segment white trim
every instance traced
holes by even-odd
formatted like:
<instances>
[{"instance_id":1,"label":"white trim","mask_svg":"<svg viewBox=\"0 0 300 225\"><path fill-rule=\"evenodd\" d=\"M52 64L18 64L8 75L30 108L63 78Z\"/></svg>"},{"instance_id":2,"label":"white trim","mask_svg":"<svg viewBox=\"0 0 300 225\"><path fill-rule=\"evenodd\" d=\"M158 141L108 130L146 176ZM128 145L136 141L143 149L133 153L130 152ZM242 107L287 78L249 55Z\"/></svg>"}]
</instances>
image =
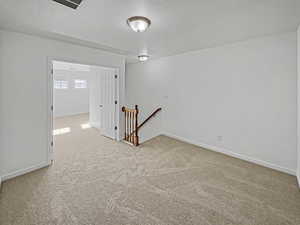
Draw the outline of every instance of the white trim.
<instances>
[{"instance_id":1,"label":"white trim","mask_svg":"<svg viewBox=\"0 0 300 225\"><path fill-rule=\"evenodd\" d=\"M1 189L2 185L1 187L2 181L1 176L0 179L0 191Z\"/></svg>"},{"instance_id":2,"label":"white trim","mask_svg":"<svg viewBox=\"0 0 300 225\"><path fill-rule=\"evenodd\" d=\"M81 112L83 111L79 112L77 112L65 114L57 116L53 116L53 118L61 118L70 116L74 116L83 114L87 114L90 112L88 111Z\"/></svg>"},{"instance_id":3,"label":"white trim","mask_svg":"<svg viewBox=\"0 0 300 225\"><path fill-rule=\"evenodd\" d=\"M99 123L93 122L94 121L89 121L89 123L91 127L96 129L99 130L99 129L98 126L99 128Z\"/></svg>"},{"instance_id":4,"label":"white trim","mask_svg":"<svg viewBox=\"0 0 300 225\"><path fill-rule=\"evenodd\" d=\"M186 138L180 137L167 132L164 132L163 135L179 140L185 142L204 148L210 150L228 155L233 157L236 158L250 162L269 168L295 176L296 175L296 171L273 164L259 159L257 159L247 156L233 152L227 149L222 148L220 147L214 146L204 143L193 141Z\"/></svg>"},{"instance_id":5,"label":"white trim","mask_svg":"<svg viewBox=\"0 0 300 225\"><path fill-rule=\"evenodd\" d=\"M117 75L117 78L115 80L115 95L117 103L115 106L115 126L117 126L117 129L115 133L115 138L118 142L119 141L121 140L120 135L121 122L120 121L120 111L122 107L120 107L120 73L120 69L115 69L115 75Z\"/></svg>"},{"instance_id":6,"label":"white trim","mask_svg":"<svg viewBox=\"0 0 300 225\"><path fill-rule=\"evenodd\" d=\"M34 171L38 169L45 168L43 167L48 167L50 164L47 162L43 162L43 163L23 169L18 170L14 172L12 172L2 176L2 181L3 181L14 178L15 177L26 174L27 173Z\"/></svg>"},{"instance_id":7,"label":"white trim","mask_svg":"<svg viewBox=\"0 0 300 225\"><path fill-rule=\"evenodd\" d=\"M48 148L47 155L47 162L50 164L54 159L54 146L53 129L53 125L54 115L53 110L51 110L52 105L53 107L53 73L52 75L53 67L53 61L51 58L47 58L47 89L48 87L47 94L47 105L48 109L47 110L47 138L48 136L47 143L47 150ZM50 144L52 143L53 145Z\"/></svg>"},{"instance_id":8,"label":"white trim","mask_svg":"<svg viewBox=\"0 0 300 225\"><path fill-rule=\"evenodd\" d=\"M150 140L158 136L162 135L169 136L165 134L158 134L160 135L155 135L144 138L140 138L140 144L142 144L149 141Z\"/></svg>"},{"instance_id":9,"label":"white trim","mask_svg":"<svg viewBox=\"0 0 300 225\"><path fill-rule=\"evenodd\" d=\"M297 170L297 176L296 174L297 178L297 179L299 187L300 189L300 165L298 165ZM300 162L299 160L298 162Z\"/></svg>"}]
</instances>

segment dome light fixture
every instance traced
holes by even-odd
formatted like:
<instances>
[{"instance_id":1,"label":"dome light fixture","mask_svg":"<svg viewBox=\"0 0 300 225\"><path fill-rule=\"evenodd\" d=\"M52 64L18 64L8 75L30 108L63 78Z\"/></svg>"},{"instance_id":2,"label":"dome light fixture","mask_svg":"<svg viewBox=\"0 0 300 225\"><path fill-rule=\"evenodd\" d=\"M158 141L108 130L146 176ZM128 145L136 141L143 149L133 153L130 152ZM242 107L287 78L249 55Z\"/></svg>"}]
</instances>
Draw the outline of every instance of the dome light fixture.
<instances>
[{"instance_id":1,"label":"dome light fixture","mask_svg":"<svg viewBox=\"0 0 300 225\"><path fill-rule=\"evenodd\" d=\"M146 30L151 24L151 20L145 17L141 16L135 16L127 19L127 23L128 25L133 31L138 32L142 32L146 31Z\"/></svg>"},{"instance_id":2,"label":"dome light fixture","mask_svg":"<svg viewBox=\"0 0 300 225\"><path fill-rule=\"evenodd\" d=\"M142 54L144 55L139 55L138 58L140 62L144 62L148 60L149 59L149 55Z\"/></svg>"}]
</instances>

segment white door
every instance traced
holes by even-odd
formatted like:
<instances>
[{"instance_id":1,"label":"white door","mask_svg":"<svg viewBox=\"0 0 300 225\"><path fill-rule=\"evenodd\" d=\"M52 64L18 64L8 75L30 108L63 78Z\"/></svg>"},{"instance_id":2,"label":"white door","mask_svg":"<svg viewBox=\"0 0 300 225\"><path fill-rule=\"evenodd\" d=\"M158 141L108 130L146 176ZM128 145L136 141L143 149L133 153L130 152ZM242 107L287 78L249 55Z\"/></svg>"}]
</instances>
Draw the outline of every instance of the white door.
<instances>
[{"instance_id":1,"label":"white door","mask_svg":"<svg viewBox=\"0 0 300 225\"><path fill-rule=\"evenodd\" d=\"M116 135L116 128L115 130L116 122L116 80L115 76L116 74L116 70L111 68L103 68L101 73L100 74L100 106L99 104L100 110L100 128L102 135L115 139Z\"/></svg>"}]
</instances>

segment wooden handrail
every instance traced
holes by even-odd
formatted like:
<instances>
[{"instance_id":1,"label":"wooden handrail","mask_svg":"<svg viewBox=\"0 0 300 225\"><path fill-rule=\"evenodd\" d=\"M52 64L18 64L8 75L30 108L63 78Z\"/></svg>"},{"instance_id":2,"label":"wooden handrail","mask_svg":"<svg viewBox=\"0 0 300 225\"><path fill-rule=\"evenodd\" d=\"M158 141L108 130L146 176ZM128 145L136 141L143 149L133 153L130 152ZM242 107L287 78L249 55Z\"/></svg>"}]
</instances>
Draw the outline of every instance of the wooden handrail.
<instances>
[{"instance_id":1,"label":"wooden handrail","mask_svg":"<svg viewBox=\"0 0 300 225\"><path fill-rule=\"evenodd\" d=\"M125 116L125 135L124 140L136 146L140 145L139 144L138 130L145 124L160 111L163 109L161 108L156 109L153 113L138 126L137 124L138 118L138 114L139 112L137 104L134 109L130 109L125 107L122 107L122 111L124 112Z\"/></svg>"},{"instance_id":2,"label":"wooden handrail","mask_svg":"<svg viewBox=\"0 0 300 225\"><path fill-rule=\"evenodd\" d=\"M144 120L145 121L141 123L137 128L138 130L146 123L160 111L163 109L161 108L159 108L153 112L148 118Z\"/></svg>"},{"instance_id":3,"label":"wooden handrail","mask_svg":"<svg viewBox=\"0 0 300 225\"><path fill-rule=\"evenodd\" d=\"M133 131L128 135L131 136L136 132L137 134L138 132L138 130L146 123L153 117L156 116L154 115L163 109L161 108L159 108L153 112L149 117L142 122L143 123L138 126L137 125L137 129Z\"/></svg>"}]
</instances>

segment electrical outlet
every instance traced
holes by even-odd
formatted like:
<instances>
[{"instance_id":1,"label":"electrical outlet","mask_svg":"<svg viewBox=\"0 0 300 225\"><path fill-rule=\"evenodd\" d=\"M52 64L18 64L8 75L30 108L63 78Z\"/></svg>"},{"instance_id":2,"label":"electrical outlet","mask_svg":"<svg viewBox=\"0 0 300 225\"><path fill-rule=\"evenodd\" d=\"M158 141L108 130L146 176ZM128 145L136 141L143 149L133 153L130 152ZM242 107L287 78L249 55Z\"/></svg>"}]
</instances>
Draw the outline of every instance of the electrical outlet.
<instances>
[{"instance_id":1,"label":"electrical outlet","mask_svg":"<svg viewBox=\"0 0 300 225\"><path fill-rule=\"evenodd\" d=\"M221 136L217 136L217 139L220 143L223 139L223 137Z\"/></svg>"}]
</instances>

